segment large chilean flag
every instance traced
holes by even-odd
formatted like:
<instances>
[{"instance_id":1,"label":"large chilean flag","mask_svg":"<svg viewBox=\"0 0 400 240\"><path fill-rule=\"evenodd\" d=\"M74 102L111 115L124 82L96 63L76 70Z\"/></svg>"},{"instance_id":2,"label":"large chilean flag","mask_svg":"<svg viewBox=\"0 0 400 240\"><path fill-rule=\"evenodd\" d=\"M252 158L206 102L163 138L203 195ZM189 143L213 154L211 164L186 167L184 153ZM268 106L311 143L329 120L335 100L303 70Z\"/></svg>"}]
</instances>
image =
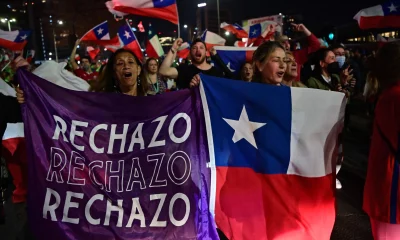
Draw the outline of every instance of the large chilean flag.
<instances>
[{"instance_id":1,"label":"large chilean flag","mask_svg":"<svg viewBox=\"0 0 400 240\"><path fill-rule=\"evenodd\" d=\"M200 87L206 124L210 161L209 166L212 171L210 197L210 209L215 211L215 219L218 228L222 230L229 239L244 240L251 239L278 240L297 239L295 240L329 239L334 225L335 217L335 174L332 170L337 158L337 140L342 128L346 101L344 94L335 92L325 92L313 89L292 88L288 87L228 80L209 76L201 75L202 81ZM319 100L327 104L323 106L315 105Z\"/></svg>"},{"instance_id":2,"label":"large chilean flag","mask_svg":"<svg viewBox=\"0 0 400 240\"><path fill-rule=\"evenodd\" d=\"M364 9L358 12L354 19L357 20L361 29L385 28L400 28L400 1L391 1L383 4Z\"/></svg>"},{"instance_id":3,"label":"large chilean flag","mask_svg":"<svg viewBox=\"0 0 400 240\"><path fill-rule=\"evenodd\" d=\"M176 0L113 0L108 2L108 6L112 5L114 10L116 11L149 17L165 19L175 24L179 24L179 18L177 9Z\"/></svg>"}]
</instances>

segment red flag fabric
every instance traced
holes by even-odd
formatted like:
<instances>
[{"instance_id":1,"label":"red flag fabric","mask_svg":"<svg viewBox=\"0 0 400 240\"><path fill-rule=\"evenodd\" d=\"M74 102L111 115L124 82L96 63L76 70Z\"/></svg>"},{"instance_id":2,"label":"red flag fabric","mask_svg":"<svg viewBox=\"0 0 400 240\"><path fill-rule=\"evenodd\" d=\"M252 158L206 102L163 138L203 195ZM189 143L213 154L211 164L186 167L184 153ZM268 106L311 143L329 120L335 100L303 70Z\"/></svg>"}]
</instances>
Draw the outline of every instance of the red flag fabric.
<instances>
[{"instance_id":1,"label":"red flag fabric","mask_svg":"<svg viewBox=\"0 0 400 240\"><path fill-rule=\"evenodd\" d=\"M395 2L391 1L383 4L360 10L353 18L358 21L359 27L362 29L387 28L400 28L400 6L395 6Z\"/></svg>"},{"instance_id":2,"label":"red flag fabric","mask_svg":"<svg viewBox=\"0 0 400 240\"><path fill-rule=\"evenodd\" d=\"M112 0L107 3L113 10L115 15L115 11L148 17L159 18L167 20L175 24L179 24L179 18L177 9L176 0L134 0L136 1L128 0Z\"/></svg>"},{"instance_id":3,"label":"red flag fabric","mask_svg":"<svg viewBox=\"0 0 400 240\"><path fill-rule=\"evenodd\" d=\"M145 32L144 26L143 25L141 20L138 25L138 28L140 32Z\"/></svg>"}]
</instances>

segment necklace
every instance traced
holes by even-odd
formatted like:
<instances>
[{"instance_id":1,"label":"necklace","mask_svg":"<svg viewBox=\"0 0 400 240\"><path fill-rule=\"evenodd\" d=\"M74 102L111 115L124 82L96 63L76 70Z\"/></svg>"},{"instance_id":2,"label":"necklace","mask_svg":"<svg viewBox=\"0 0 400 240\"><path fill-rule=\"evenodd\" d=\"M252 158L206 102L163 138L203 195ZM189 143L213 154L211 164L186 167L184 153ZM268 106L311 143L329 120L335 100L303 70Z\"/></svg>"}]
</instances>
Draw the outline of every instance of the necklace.
<instances>
[{"instance_id":1,"label":"necklace","mask_svg":"<svg viewBox=\"0 0 400 240\"><path fill-rule=\"evenodd\" d=\"M156 83L153 84L149 76L147 76L148 82L154 87L155 93L158 93L159 91L159 86L158 77L157 75Z\"/></svg>"}]
</instances>

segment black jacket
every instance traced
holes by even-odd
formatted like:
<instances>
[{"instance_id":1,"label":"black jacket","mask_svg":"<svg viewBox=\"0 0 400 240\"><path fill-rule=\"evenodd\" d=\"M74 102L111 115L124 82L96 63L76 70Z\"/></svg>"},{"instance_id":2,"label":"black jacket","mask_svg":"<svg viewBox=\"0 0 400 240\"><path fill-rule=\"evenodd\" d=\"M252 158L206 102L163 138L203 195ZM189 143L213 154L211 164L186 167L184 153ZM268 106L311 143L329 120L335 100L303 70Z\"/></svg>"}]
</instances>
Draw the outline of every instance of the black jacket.
<instances>
[{"instance_id":1,"label":"black jacket","mask_svg":"<svg viewBox=\"0 0 400 240\"><path fill-rule=\"evenodd\" d=\"M15 97L6 96L0 93L0 140L2 140L5 131L7 126L7 123L13 123L22 122L22 116L20 106ZM0 156L1 154L1 146L0 148Z\"/></svg>"}]
</instances>

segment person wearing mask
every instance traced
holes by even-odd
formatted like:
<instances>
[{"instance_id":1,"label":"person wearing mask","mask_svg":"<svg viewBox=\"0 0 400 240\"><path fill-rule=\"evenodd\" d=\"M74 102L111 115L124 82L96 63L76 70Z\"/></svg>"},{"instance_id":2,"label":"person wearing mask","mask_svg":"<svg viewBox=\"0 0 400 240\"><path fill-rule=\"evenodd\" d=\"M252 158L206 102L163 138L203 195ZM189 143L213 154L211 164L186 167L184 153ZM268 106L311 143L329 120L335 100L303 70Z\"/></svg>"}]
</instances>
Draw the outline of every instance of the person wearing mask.
<instances>
[{"instance_id":1,"label":"person wearing mask","mask_svg":"<svg viewBox=\"0 0 400 240\"><path fill-rule=\"evenodd\" d=\"M332 91L339 91L345 93L347 97L351 94L345 87L349 87L349 81L354 78L350 73L348 69L341 71L339 64L336 60L336 57L332 50L328 49L320 49L315 55L314 69L312 75L307 82L307 86L310 88Z\"/></svg>"},{"instance_id":2,"label":"person wearing mask","mask_svg":"<svg viewBox=\"0 0 400 240\"><path fill-rule=\"evenodd\" d=\"M336 57L332 50L328 49L321 49L316 52L315 57L315 66L312 75L307 82L307 86L310 88L325 90L330 91L336 91L344 93L348 99L350 97L350 93L349 88L354 87L353 81L351 85L349 82L354 78L349 72L347 67L344 71L340 69L339 64L336 60ZM343 158L343 154L342 150L341 139L340 140L339 154L336 169L336 175L340 171ZM338 179L336 179L336 188L341 190L342 186Z\"/></svg>"},{"instance_id":3,"label":"person wearing mask","mask_svg":"<svg viewBox=\"0 0 400 240\"><path fill-rule=\"evenodd\" d=\"M298 32L302 32L307 38L307 45L298 50L295 50L292 52L297 64L298 71L298 75L296 79L296 81L300 81L300 72L303 66L308 60L308 56L312 53L316 51L321 48L321 44L317 37L304 25L302 24L291 24L293 31ZM276 40L281 43L286 51L291 51L291 45L290 41L288 37L284 35L282 35Z\"/></svg>"},{"instance_id":4,"label":"person wearing mask","mask_svg":"<svg viewBox=\"0 0 400 240\"><path fill-rule=\"evenodd\" d=\"M74 47L70 57L70 63L73 71L76 76L86 81L88 81L95 80L98 76L98 72L93 72L91 68L91 60L89 56L85 56L81 58L81 62L80 67L75 60L75 58L77 47L80 43L80 40L78 39Z\"/></svg>"},{"instance_id":5,"label":"person wearing mask","mask_svg":"<svg viewBox=\"0 0 400 240\"><path fill-rule=\"evenodd\" d=\"M176 79L176 84L178 89L183 89L193 87L191 84L192 79L194 83L199 81L200 79L198 74L201 73L212 76L221 77L225 77L222 71L214 67L210 64L206 62L206 52L207 54L206 44L200 39L196 39L192 44L190 50L190 58L192 62L192 65L180 64L177 68L171 67L173 62L176 57L177 51L183 42L181 38L178 38L173 44L173 45L162 63L159 71L162 76L173 79Z\"/></svg>"},{"instance_id":6,"label":"person wearing mask","mask_svg":"<svg viewBox=\"0 0 400 240\"><path fill-rule=\"evenodd\" d=\"M334 53L340 69L349 68L349 71L352 71L352 74L354 78L353 81L360 82L361 80L361 73L358 64L353 60L345 56L348 55L346 52L345 48L341 43L340 45L336 45L331 48Z\"/></svg>"},{"instance_id":7,"label":"person wearing mask","mask_svg":"<svg viewBox=\"0 0 400 240\"><path fill-rule=\"evenodd\" d=\"M287 51L286 54L287 60L288 58L287 68L283 79L282 84L291 87L301 87L306 88L306 86L302 83L300 81L296 81L296 80L298 76L298 71L297 64L292 52Z\"/></svg>"},{"instance_id":8,"label":"person wearing mask","mask_svg":"<svg viewBox=\"0 0 400 240\"><path fill-rule=\"evenodd\" d=\"M400 186L399 182L400 162L400 71L399 66L400 64L400 42L392 42L384 45L376 54L376 59L372 65L371 74L376 77L382 90L375 111L375 116L372 140L368 163L368 167L364 189L363 209L370 217L372 232L375 240L394 240L400 239L400 203L399 198Z\"/></svg>"},{"instance_id":9,"label":"person wearing mask","mask_svg":"<svg viewBox=\"0 0 400 240\"><path fill-rule=\"evenodd\" d=\"M240 79L247 82L252 82L252 81L254 74L253 67L251 63L246 63L242 66L241 70L241 74Z\"/></svg>"},{"instance_id":10,"label":"person wearing mask","mask_svg":"<svg viewBox=\"0 0 400 240\"><path fill-rule=\"evenodd\" d=\"M161 76L159 75L158 70L158 62L156 58L148 58L145 64L146 73L144 74L147 82L148 82L149 89L147 93L148 95L152 95L161 94L165 92L166 92L166 85Z\"/></svg>"}]
</instances>

